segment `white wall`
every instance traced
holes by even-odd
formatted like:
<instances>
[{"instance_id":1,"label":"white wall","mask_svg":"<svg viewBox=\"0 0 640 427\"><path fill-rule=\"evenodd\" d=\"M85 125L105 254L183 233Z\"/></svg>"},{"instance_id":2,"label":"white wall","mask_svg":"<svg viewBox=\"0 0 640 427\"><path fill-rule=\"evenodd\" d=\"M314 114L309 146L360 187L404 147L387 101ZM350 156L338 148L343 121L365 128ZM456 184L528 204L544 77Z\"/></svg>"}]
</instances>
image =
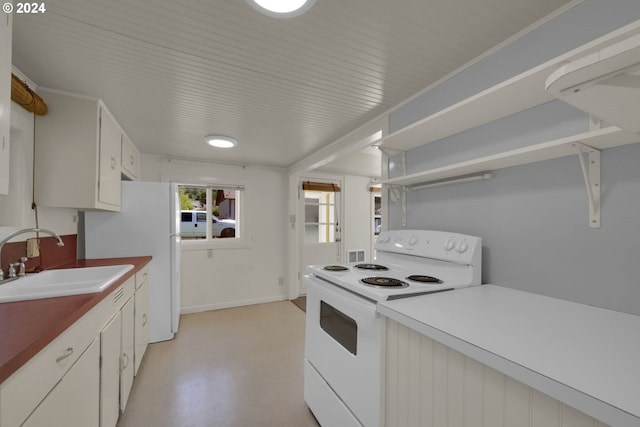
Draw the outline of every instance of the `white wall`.
<instances>
[{"instance_id":1,"label":"white wall","mask_svg":"<svg viewBox=\"0 0 640 427\"><path fill-rule=\"evenodd\" d=\"M345 212L342 236L344 242L345 262L348 250L365 250L367 261L371 261L372 256L371 252L372 230L372 202L370 189L370 178L358 176L344 176L344 188Z\"/></svg>"},{"instance_id":2,"label":"white wall","mask_svg":"<svg viewBox=\"0 0 640 427\"><path fill-rule=\"evenodd\" d=\"M12 101L11 109L10 158L10 179L9 194L5 196L0 196L0 238L18 229L31 227L35 227L35 216L31 206L32 200L33 126L33 115ZM77 234L77 210L72 209L47 207L38 205L40 227L49 229L59 234ZM17 237L15 241L24 240L33 236L27 235Z\"/></svg>"},{"instance_id":3,"label":"white wall","mask_svg":"<svg viewBox=\"0 0 640 427\"><path fill-rule=\"evenodd\" d=\"M285 169L271 168L256 166L241 166L162 158L157 156L141 155L142 181L176 182L186 184L227 184L244 186L244 198L240 209L244 210L242 227L247 243L238 245L233 242L233 248L221 247L230 242L216 242L208 247L188 245L195 242L183 242L182 275L182 313L193 312L287 299L289 294L287 275L287 213L288 175Z\"/></svg>"}]
</instances>

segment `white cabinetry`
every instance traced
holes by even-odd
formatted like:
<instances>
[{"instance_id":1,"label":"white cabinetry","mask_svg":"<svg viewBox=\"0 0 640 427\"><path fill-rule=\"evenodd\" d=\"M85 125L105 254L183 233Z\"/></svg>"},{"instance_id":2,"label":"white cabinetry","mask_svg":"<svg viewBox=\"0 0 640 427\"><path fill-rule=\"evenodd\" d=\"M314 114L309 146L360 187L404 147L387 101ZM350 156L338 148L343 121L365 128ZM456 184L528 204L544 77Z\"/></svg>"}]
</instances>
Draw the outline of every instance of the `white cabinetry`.
<instances>
[{"instance_id":1,"label":"white cabinetry","mask_svg":"<svg viewBox=\"0 0 640 427\"><path fill-rule=\"evenodd\" d=\"M137 180L139 176L139 170L140 166L139 153L137 149L126 135L122 135L122 139L121 154L122 174L124 178L131 180Z\"/></svg>"},{"instance_id":2,"label":"white cabinetry","mask_svg":"<svg viewBox=\"0 0 640 427\"><path fill-rule=\"evenodd\" d=\"M134 362L134 300L133 295L135 288L135 280L133 276L110 296L113 309L113 315L104 328L100 331L102 365L100 375L100 427L114 427L117 422L120 412L124 411L133 381Z\"/></svg>"},{"instance_id":3,"label":"white cabinetry","mask_svg":"<svg viewBox=\"0 0 640 427\"><path fill-rule=\"evenodd\" d=\"M86 360L94 357L93 352L85 351L95 340L109 315L111 308L107 300L103 301L87 313L36 355L4 382L0 386L0 426L5 427L22 425L32 412L45 401L62 379L67 376L81 357L85 360L87 364L93 363ZM93 383L93 378L88 376L86 384L82 382L82 392L88 396L95 396L97 403L98 387L98 382ZM74 394L69 394L67 398L65 407L66 411L70 411L78 405L73 399ZM64 399L65 393L57 393L56 401ZM95 412L96 421L85 425L97 425L98 411ZM95 363L97 368L99 354L95 354ZM74 380L68 379L67 383L73 384ZM49 425L73 425L62 423ZM64 385L65 389L72 386Z\"/></svg>"},{"instance_id":4,"label":"white cabinetry","mask_svg":"<svg viewBox=\"0 0 640 427\"><path fill-rule=\"evenodd\" d=\"M134 353L135 365L134 374L137 374L143 357L147 348L149 340L149 290L148 267L146 267L136 274L136 285L137 287L134 298L135 304L135 329L134 334L135 348Z\"/></svg>"},{"instance_id":5,"label":"white cabinetry","mask_svg":"<svg viewBox=\"0 0 640 427\"><path fill-rule=\"evenodd\" d=\"M47 206L118 211L120 207L120 192L122 145L123 137L129 141L118 124L102 102L94 99L52 91L40 90L41 94L48 104L49 110L48 115L36 119L36 198L41 205Z\"/></svg>"},{"instance_id":6,"label":"white cabinetry","mask_svg":"<svg viewBox=\"0 0 640 427\"><path fill-rule=\"evenodd\" d=\"M119 416L120 358L120 343L122 319L119 312L107 325L100 333L101 348L100 395L100 427L115 427Z\"/></svg>"},{"instance_id":7,"label":"white cabinetry","mask_svg":"<svg viewBox=\"0 0 640 427\"><path fill-rule=\"evenodd\" d=\"M99 358L100 344L97 337L73 366L24 423L23 427L61 426L70 427L98 427L99 399Z\"/></svg>"},{"instance_id":8,"label":"white cabinetry","mask_svg":"<svg viewBox=\"0 0 640 427\"><path fill-rule=\"evenodd\" d=\"M26 426L105 427L115 427L120 414L125 408L132 385L136 368L139 364L148 340L147 314L148 310L148 267L145 266L136 276L128 279L0 385L0 427ZM144 323L135 324L136 308L140 309L140 319L144 319ZM139 284L136 291L136 278ZM136 357L136 351L142 352Z\"/></svg>"},{"instance_id":9,"label":"white cabinetry","mask_svg":"<svg viewBox=\"0 0 640 427\"><path fill-rule=\"evenodd\" d=\"M0 195L8 195L9 181L10 158L9 147L11 98L10 100L11 62L12 19L12 14L4 14L0 16Z\"/></svg>"},{"instance_id":10,"label":"white cabinetry","mask_svg":"<svg viewBox=\"0 0 640 427\"><path fill-rule=\"evenodd\" d=\"M98 172L97 191L98 195L97 199L98 203L110 206L120 206L120 178L121 174L120 163L121 131L113 118L108 112L104 106L99 103L99 120L98 124L99 128L98 147Z\"/></svg>"},{"instance_id":11,"label":"white cabinetry","mask_svg":"<svg viewBox=\"0 0 640 427\"><path fill-rule=\"evenodd\" d=\"M130 298L122 309L122 322L121 345L121 362L120 385L120 408L123 412L126 407L133 382L134 374L134 298Z\"/></svg>"}]
</instances>

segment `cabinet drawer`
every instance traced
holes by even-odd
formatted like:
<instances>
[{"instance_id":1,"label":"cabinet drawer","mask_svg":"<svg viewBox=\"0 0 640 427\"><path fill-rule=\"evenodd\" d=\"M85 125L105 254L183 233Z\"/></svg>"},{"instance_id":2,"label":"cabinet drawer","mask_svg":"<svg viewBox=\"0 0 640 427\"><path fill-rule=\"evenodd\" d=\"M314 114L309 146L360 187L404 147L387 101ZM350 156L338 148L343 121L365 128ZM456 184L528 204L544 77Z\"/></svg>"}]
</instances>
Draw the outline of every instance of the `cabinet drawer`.
<instances>
[{"instance_id":1,"label":"cabinet drawer","mask_svg":"<svg viewBox=\"0 0 640 427\"><path fill-rule=\"evenodd\" d=\"M127 301L133 296L136 286L136 281L137 275L131 277L124 283L118 288L111 293L106 299L111 302L113 309L108 318L109 319L118 311L122 308Z\"/></svg>"},{"instance_id":2,"label":"cabinet drawer","mask_svg":"<svg viewBox=\"0 0 640 427\"><path fill-rule=\"evenodd\" d=\"M136 273L135 278L135 288L137 289L148 279L149 271L149 265L147 264L140 270Z\"/></svg>"},{"instance_id":3,"label":"cabinet drawer","mask_svg":"<svg viewBox=\"0 0 640 427\"><path fill-rule=\"evenodd\" d=\"M3 383L0 388L0 426L20 426L23 422L60 380L95 338L98 334L104 320L105 310L109 308L105 299L71 326L24 365Z\"/></svg>"}]
</instances>

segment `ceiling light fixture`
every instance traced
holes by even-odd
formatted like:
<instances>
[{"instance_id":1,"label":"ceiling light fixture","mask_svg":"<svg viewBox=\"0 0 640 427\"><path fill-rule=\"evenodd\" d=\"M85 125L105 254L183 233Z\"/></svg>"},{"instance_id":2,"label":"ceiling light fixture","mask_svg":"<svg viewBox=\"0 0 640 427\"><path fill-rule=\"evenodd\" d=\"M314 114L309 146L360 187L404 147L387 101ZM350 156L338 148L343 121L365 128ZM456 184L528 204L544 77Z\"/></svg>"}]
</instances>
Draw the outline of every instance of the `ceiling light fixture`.
<instances>
[{"instance_id":1,"label":"ceiling light fixture","mask_svg":"<svg viewBox=\"0 0 640 427\"><path fill-rule=\"evenodd\" d=\"M238 142L235 138L227 136L219 135L207 135L204 139L206 143L213 147L220 148L231 148L236 146Z\"/></svg>"},{"instance_id":2,"label":"ceiling light fixture","mask_svg":"<svg viewBox=\"0 0 640 427\"><path fill-rule=\"evenodd\" d=\"M280 18L286 18L298 16L303 14L311 8L315 2L315 0L246 0L256 10L268 16Z\"/></svg>"}]
</instances>

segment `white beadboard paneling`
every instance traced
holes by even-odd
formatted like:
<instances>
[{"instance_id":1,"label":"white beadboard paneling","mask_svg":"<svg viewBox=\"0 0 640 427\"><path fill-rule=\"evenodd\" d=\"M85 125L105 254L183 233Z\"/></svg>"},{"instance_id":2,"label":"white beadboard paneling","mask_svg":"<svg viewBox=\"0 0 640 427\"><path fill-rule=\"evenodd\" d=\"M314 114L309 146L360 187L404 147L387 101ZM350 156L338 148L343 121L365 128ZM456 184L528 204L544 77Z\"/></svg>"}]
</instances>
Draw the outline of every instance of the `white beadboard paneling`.
<instances>
[{"instance_id":1,"label":"white beadboard paneling","mask_svg":"<svg viewBox=\"0 0 640 427\"><path fill-rule=\"evenodd\" d=\"M434 362L434 341L425 336L421 336L420 341L420 378L419 395L421 399L420 408L420 425L429 427L433 426L433 409L435 389L431 386L434 384L434 370L429 368L432 367Z\"/></svg>"},{"instance_id":2,"label":"white beadboard paneling","mask_svg":"<svg viewBox=\"0 0 640 427\"><path fill-rule=\"evenodd\" d=\"M288 166L378 116L479 55L566 4L568 0L460 0L442 1L398 0L394 2L361 0L317 2L306 15L291 19L274 19L261 15L243 1L212 0L200 1L139 0L135 2L88 2L84 0L48 0L45 15L14 15L13 63L41 86L102 98L142 153L233 162ZM231 134L242 142L234 151L212 151L203 145L202 136L211 133Z\"/></svg>"},{"instance_id":3,"label":"white beadboard paneling","mask_svg":"<svg viewBox=\"0 0 640 427\"><path fill-rule=\"evenodd\" d=\"M385 399L387 407L386 426L440 427L606 427L606 425L566 405L451 349L392 320L387 319L386 349L386 382Z\"/></svg>"},{"instance_id":4,"label":"white beadboard paneling","mask_svg":"<svg viewBox=\"0 0 640 427\"><path fill-rule=\"evenodd\" d=\"M397 370L400 364L398 357L398 328L401 326L396 322L387 322L386 329L386 343L385 347L386 351L385 364L385 387L386 391L385 406L385 416L387 420L387 425L393 425L389 420L395 421L398 417L398 392L400 388L398 381L399 376Z\"/></svg>"},{"instance_id":5,"label":"white beadboard paneling","mask_svg":"<svg viewBox=\"0 0 640 427\"><path fill-rule=\"evenodd\" d=\"M530 388L519 382L507 377L506 380L506 389L505 393L506 401L506 425L510 427L528 427L530 424Z\"/></svg>"},{"instance_id":6,"label":"white beadboard paneling","mask_svg":"<svg viewBox=\"0 0 640 427\"><path fill-rule=\"evenodd\" d=\"M532 393L532 427L561 427L561 417L562 405L556 400L535 390Z\"/></svg>"},{"instance_id":7,"label":"white beadboard paneling","mask_svg":"<svg viewBox=\"0 0 640 427\"><path fill-rule=\"evenodd\" d=\"M433 377L434 375L433 390L433 426L442 426L447 425L448 407L448 349L442 344L435 342L434 346Z\"/></svg>"},{"instance_id":8,"label":"white beadboard paneling","mask_svg":"<svg viewBox=\"0 0 640 427\"><path fill-rule=\"evenodd\" d=\"M464 421L464 425L482 425L483 421L483 377L484 366L478 362L468 357L464 359Z\"/></svg>"},{"instance_id":9,"label":"white beadboard paneling","mask_svg":"<svg viewBox=\"0 0 640 427\"><path fill-rule=\"evenodd\" d=\"M447 368L447 419L449 427L464 427L464 407L465 403L464 398L464 356L460 353L447 348L447 357L448 361Z\"/></svg>"},{"instance_id":10,"label":"white beadboard paneling","mask_svg":"<svg viewBox=\"0 0 640 427\"><path fill-rule=\"evenodd\" d=\"M484 426L488 426L505 427L505 409L506 377L498 372L485 366L483 379L484 383Z\"/></svg>"},{"instance_id":11,"label":"white beadboard paneling","mask_svg":"<svg viewBox=\"0 0 640 427\"><path fill-rule=\"evenodd\" d=\"M420 351L421 343L420 334L415 331L410 330L408 337L409 341L408 352L409 350L408 358L409 374L408 385L409 389L418 389L420 385ZM420 394L417 393L410 396L407 401L408 409L407 425L419 425L420 419Z\"/></svg>"}]
</instances>

